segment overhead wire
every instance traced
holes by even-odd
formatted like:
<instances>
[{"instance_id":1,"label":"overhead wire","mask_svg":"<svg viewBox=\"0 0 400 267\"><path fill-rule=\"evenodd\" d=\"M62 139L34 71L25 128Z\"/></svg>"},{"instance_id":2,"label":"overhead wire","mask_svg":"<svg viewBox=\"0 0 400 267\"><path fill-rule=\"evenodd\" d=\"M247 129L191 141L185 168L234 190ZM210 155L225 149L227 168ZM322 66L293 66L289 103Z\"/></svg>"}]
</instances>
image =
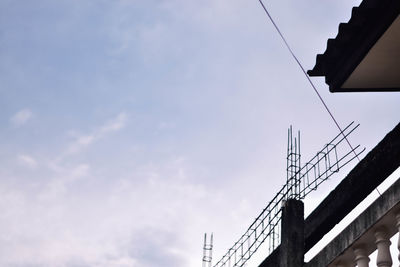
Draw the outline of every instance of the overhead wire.
<instances>
[{"instance_id":1,"label":"overhead wire","mask_svg":"<svg viewBox=\"0 0 400 267\"><path fill-rule=\"evenodd\" d=\"M310 78L307 74L304 68L299 60L291 48L283 34L278 26L270 14L266 7L262 1L263 0L259 0L260 3L271 22L283 41L286 47L302 71L308 81L315 92L328 113L332 119L334 123L344 137L349 146L356 156L359 162L361 160L360 159L354 149L347 137L345 136L341 127L337 121L327 105L318 91L316 87Z\"/></svg>"}]
</instances>

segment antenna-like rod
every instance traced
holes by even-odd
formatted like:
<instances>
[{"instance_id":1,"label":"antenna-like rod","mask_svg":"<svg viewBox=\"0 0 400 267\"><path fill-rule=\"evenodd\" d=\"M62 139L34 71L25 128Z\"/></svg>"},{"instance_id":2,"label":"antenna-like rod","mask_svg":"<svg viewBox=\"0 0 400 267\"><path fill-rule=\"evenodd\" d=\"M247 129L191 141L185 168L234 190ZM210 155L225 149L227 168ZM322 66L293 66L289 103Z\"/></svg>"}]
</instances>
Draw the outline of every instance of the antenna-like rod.
<instances>
[{"instance_id":1,"label":"antenna-like rod","mask_svg":"<svg viewBox=\"0 0 400 267\"><path fill-rule=\"evenodd\" d=\"M300 147L300 131L298 131L297 139L295 136L293 139L293 130L291 125L288 130L288 136L287 161L287 182L286 184L289 198L293 198L300 199L300 175L301 163L300 158L301 160Z\"/></svg>"},{"instance_id":2,"label":"antenna-like rod","mask_svg":"<svg viewBox=\"0 0 400 267\"><path fill-rule=\"evenodd\" d=\"M211 267L212 265L212 258L213 240L213 233L211 233L210 243L207 243L207 235L205 232L204 237L203 256L202 263L202 267Z\"/></svg>"}]
</instances>

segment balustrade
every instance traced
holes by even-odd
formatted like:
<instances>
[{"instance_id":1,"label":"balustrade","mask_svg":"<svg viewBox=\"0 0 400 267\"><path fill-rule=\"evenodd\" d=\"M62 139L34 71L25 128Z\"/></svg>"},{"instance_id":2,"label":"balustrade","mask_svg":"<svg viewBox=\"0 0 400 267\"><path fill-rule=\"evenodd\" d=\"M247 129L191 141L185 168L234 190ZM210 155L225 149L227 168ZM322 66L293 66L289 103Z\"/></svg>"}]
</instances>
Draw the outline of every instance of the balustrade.
<instances>
[{"instance_id":1,"label":"balustrade","mask_svg":"<svg viewBox=\"0 0 400 267\"><path fill-rule=\"evenodd\" d=\"M379 227L375 232L376 242L378 254L377 255L377 266L380 267L391 267L392 265L392 259L390 253L390 247L391 243L388 236L388 232L386 228L384 227Z\"/></svg>"},{"instance_id":2,"label":"balustrade","mask_svg":"<svg viewBox=\"0 0 400 267\"><path fill-rule=\"evenodd\" d=\"M390 250L391 243L390 238L396 233L400 232L400 210L396 207L397 213L393 211L390 212L378 222L362 236L342 255L335 259L335 260L329 267L351 267L355 266L360 267L370 267L370 260L369 255L376 250L377 251L376 262L376 266L381 267L391 267L393 263ZM398 256L400 262L400 235L398 236L397 248L399 253Z\"/></svg>"},{"instance_id":3,"label":"balustrade","mask_svg":"<svg viewBox=\"0 0 400 267\"><path fill-rule=\"evenodd\" d=\"M398 213L395 215L396 223L396 227L399 233L400 231L400 213ZM400 235L399 235L397 247L399 252L398 256L399 262L400 260Z\"/></svg>"},{"instance_id":4,"label":"balustrade","mask_svg":"<svg viewBox=\"0 0 400 267\"><path fill-rule=\"evenodd\" d=\"M361 213L350 223L336 235L336 237L332 240L311 259L302 266L305 267L370 267L389 267L393 266L392 254L398 254L398 261L395 257L396 266L399 266L400 258L400 233L397 238L399 239L394 242L394 236L400 232L400 178ZM391 247L392 242L397 243Z\"/></svg>"},{"instance_id":5,"label":"balustrade","mask_svg":"<svg viewBox=\"0 0 400 267\"><path fill-rule=\"evenodd\" d=\"M355 262L356 262L358 267L367 267L369 266L369 262L370 260L368 256L367 252L365 248L361 246L357 247L356 246L353 250L355 257Z\"/></svg>"}]
</instances>

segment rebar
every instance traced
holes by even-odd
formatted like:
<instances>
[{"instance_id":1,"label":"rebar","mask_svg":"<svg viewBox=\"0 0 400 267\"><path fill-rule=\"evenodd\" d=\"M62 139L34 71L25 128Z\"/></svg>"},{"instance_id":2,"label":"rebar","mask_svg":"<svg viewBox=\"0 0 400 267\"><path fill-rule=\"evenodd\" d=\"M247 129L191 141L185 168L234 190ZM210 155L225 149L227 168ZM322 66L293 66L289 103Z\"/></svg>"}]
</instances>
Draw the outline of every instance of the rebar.
<instances>
[{"instance_id":1,"label":"rebar","mask_svg":"<svg viewBox=\"0 0 400 267\"><path fill-rule=\"evenodd\" d=\"M243 266L266 240L269 247L268 253L270 254L280 245L281 206L283 201L292 198L302 200L311 192L317 189L318 186L354 159L358 157L365 149L360 149L360 145L349 149L347 145L343 142L359 125L354 125L353 121L341 132L320 150L314 157L301 167L300 142L300 133L298 133L298 137L293 140L292 127L289 128L288 135L287 170L287 182L268 204L247 230L219 261L213 267L219 267L232 266L229 264L233 261L233 266ZM347 152L340 156L342 150Z\"/></svg>"}]
</instances>

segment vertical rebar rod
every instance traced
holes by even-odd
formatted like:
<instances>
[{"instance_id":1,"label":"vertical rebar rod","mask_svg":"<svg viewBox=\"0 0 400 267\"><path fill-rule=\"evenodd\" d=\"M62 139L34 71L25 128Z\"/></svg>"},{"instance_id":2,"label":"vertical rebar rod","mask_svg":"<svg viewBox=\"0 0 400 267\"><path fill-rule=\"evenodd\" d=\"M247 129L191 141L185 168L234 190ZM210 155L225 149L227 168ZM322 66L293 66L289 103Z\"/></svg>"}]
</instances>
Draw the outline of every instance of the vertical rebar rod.
<instances>
[{"instance_id":1,"label":"vertical rebar rod","mask_svg":"<svg viewBox=\"0 0 400 267\"><path fill-rule=\"evenodd\" d=\"M365 150L359 151L359 145L349 152L342 152L341 147L338 147L348 135L352 133L359 125L351 127L352 123L325 146L310 160L303 166L301 164L301 146L300 131L294 141L293 138L292 126L288 130L287 169L287 182L276 195L248 229L246 232L222 258L214 267L225 267L235 259L234 266L244 266L249 258L253 255L261 244L266 240L269 245L269 253L272 253L280 243L279 229L281 229L281 203L294 195L297 199L303 199L311 192L317 189L318 186L328 178L350 162ZM262 228L261 231L257 231L258 226Z\"/></svg>"}]
</instances>

